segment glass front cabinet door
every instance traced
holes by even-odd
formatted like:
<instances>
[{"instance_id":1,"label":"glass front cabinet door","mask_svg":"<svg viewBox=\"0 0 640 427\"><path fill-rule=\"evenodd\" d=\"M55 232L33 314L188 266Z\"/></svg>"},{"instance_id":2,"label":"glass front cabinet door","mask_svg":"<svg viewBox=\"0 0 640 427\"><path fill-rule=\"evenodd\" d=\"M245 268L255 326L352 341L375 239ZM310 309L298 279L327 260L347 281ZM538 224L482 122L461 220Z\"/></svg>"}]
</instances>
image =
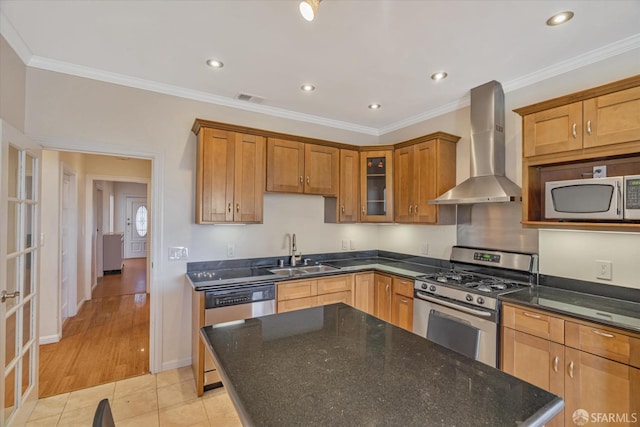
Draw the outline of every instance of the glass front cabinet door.
<instances>
[{"instance_id":1,"label":"glass front cabinet door","mask_svg":"<svg viewBox=\"0 0 640 427\"><path fill-rule=\"evenodd\" d=\"M393 216L393 188L392 181L393 171L392 150L385 150L383 151L371 151L361 152L361 207L360 218L361 222L392 222Z\"/></svg>"}]
</instances>

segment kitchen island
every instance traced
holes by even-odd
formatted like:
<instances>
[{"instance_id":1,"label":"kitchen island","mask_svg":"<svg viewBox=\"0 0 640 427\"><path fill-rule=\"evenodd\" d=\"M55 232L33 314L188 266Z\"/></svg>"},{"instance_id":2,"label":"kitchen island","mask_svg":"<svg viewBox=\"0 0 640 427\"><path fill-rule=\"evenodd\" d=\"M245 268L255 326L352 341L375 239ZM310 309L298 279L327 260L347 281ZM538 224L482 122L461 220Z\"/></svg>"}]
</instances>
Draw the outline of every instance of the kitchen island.
<instances>
[{"instance_id":1,"label":"kitchen island","mask_svg":"<svg viewBox=\"0 0 640 427\"><path fill-rule=\"evenodd\" d=\"M245 426L329 425L355 425L530 426L543 425L562 409L564 402L561 398L498 370L463 356L344 304L343 303L250 319L243 321L201 328L201 333L220 371L223 382Z\"/></svg>"}]
</instances>

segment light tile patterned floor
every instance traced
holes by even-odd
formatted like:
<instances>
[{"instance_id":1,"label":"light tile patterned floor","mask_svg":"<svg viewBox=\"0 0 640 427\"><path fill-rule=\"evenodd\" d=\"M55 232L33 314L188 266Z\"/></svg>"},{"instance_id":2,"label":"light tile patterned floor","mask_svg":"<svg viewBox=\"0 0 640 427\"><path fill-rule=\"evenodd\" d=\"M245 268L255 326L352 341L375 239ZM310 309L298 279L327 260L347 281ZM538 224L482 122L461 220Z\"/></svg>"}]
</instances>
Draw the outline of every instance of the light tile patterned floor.
<instances>
[{"instance_id":1,"label":"light tile patterned floor","mask_svg":"<svg viewBox=\"0 0 640 427\"><path fill-rule=\"evenodd\" d=\"M210 426L231 427L242 426L237 414L224 388L208 391L201 398L197 397L191 366L164 372L154 375L145 375L46 398L39 400L26 426L66 427L77 426L90 426L99 400L108 397L117 427L142 426L146 427L161 426Z\"/></svg>"}]
</instances>

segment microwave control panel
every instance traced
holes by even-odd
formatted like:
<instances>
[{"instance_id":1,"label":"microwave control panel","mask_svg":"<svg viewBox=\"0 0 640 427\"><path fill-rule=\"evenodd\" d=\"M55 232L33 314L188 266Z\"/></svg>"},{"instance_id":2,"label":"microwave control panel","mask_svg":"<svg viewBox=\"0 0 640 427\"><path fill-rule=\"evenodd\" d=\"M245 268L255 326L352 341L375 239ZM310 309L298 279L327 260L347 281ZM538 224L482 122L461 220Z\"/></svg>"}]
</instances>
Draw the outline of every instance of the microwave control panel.
<instances>
[{"instance_id":1,"label":"microwave control panel","mask_svg":"<svg viewBox=\"0 0 640 427\"><path fill-rule=\"evenodd\" d=\"M625 176L624 181L624 195L625 219L640 219L640 175L636 175L634 176Z\"/></svg>"}]
</instances>

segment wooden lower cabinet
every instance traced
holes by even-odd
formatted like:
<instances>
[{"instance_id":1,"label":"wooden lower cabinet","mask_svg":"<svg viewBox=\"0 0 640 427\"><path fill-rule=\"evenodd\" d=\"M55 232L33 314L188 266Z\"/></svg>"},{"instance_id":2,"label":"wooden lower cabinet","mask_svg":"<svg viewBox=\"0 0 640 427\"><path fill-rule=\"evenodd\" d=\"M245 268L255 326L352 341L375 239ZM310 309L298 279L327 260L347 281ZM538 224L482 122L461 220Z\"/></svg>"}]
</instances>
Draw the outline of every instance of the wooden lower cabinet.
<instances>
[{"instance_id":1,"label":"wooden lower cabinet","mask_svg":"<svg viewBox=\"0 0 640 427\"><path fill-rule=\"evenodd\" d=\"M318 306L342 302L349 305L353 305L352 291L354 279L354 274L347 274L318 279L304 280L296 280L278 283L277 288L277 312L279 313Z\"/></svg>"},{"instance_id":2,"label":"wooden lower cabinet","mask_svg":"<svg viewBox=\"0 0 640 427\"><path fill-rule=\"evenodd\" d=\"M562 316L548 315L542 311L504 304L502 312L503 319L502 338L502 370L521 379L560 396L565 400L565 410L546 425L553 426L574 426L573 415L580 408L589 414L588 424L599 425L632 426L640 422L640 338L634 334ZM540 317L523 316L520 323L514 321L518 312ZM559 322L563 322L563 329L560 333L557 329ZM545 331L539 322L545 323L550 327ZM564 339L564 344L553 340Z\"/></svg>"},{"instance_id":3,"label":"wooden lower cabinet","mask_svg":"<svg viewBox=\"0 0 640 427\"><path fill-rule=\"evenodd\" d=\"M393 277L392 284L392 307L391 311L392 323L409 331L413 330L413 288L414 283L412 280L398 277Z\"/></svg>"},{"instance_id":4,"label":"wooden lower cabinet","mask_svg":"<svg viewBox=\"0 0 640 427\"><path fill-rule=\"evenodd\" d=\"M375 296L374 277L374 273L370 272L371 273L365 273L355 274L354 286L353 290L354 298L354 307L371 315L374 315L375 309Z\"/></svg>"},{"instance_id":5,"label":"wooden lower cabinet","mask_svg":"<svg viewBox=\"0 0 640 427\"><path fill-rule=\"evenodd\" d=\"M391 294L392 284L392 277L384 274L374 273L374 315L379 318L388 322L391 322L392 293Z\"/></svg>"}]
</instances>

